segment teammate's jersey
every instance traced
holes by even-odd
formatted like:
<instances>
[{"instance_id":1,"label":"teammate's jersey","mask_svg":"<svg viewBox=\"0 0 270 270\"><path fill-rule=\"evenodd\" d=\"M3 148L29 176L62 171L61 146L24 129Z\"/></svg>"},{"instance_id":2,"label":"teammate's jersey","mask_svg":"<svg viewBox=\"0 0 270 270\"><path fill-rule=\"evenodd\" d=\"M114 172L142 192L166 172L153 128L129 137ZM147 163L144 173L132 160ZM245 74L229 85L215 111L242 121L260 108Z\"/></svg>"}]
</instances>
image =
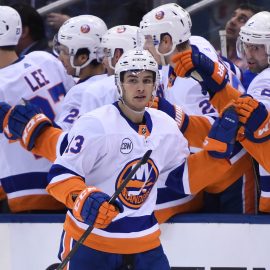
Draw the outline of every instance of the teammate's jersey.
<instances>
[{"instance_id":1,"label":"teammate's jersey","mask_svg":"<svg viewBox=\"0 0 270 270\"><path fill-rule=\"evenodd\" d=\"M119 99L119 93L115 84L115 77L116 76L112 75L111 76L107 76L101 80L94 83L89 88L84 91L81 104L81 108L80 109L82 114L89 112L104 105L112 104L113 103Z\"/></svg>"},{"instance_id":2,"label":"teammate's jersey","mask_svg":"<svg viewBox=\"0 0 270 270\"><path fill-rule=\"evenodd\" d=\"M77 84L70 89L64 99L62 106L62 111L59 117L59 121L57 123L63 130L67 130L68 131L72 126L75 120L81 115L80 108L82 102L82 98L83 92L90 88L91 91L93 82L97 81L98 80L102 80L107 77L106 73L101 75L96 75L88 78L84 80L79 80Z\"/></svg>"},{"instance_id":3,"label":"teammate's jersey","mask_svg":"<svg viewBox=\"0 0 270 270\"><path fill-rule=\"evenodd\" d=\"M263 103L266 107L269 112L270 108L270 68L267 68L264 70L255 77L250 84L247 90L247 93L251 95L254 98ZM261 195L260 200L259 209L264 212L270 212L270 170L268 173L263 167L262 169L261 164L259 170L260 175L260 179Z\"/></svg>"},{"instance_id":4,"label":"teammate's jersey","mask_svg":"<svg viewBox=\"0 0 270 270\"><path fill-rule=\"evenodd\" d=\"M201 85L196 81L192 78L185 78L177 77L174 72L172 67L167 66L162 68L162 79L164 87L164 95L167 100L174 104L181 106L186 113L193 115L202 115L217 116L218 114L214 107L213 107L209 101L209 94L203 95ZM217 61L219 60L218 55L216 51L212 45L205 39L199 36L190 36L190 44L197 47L198 49L212 60ZM226 65L231 82L233 86L241 92L244 93L244 89L241 84L240 79L231 69L229 64L223 61L222 62Z\"/></svg>"},{"instance_id":5,"label":"teammate's jersey","mask_svg":"<svg viewBox=\"0 0 270 270\"><path fill-rule=\"evenodd\" d=\"M145 125L136 125L124 116L116 104L104 106L84 115L76 121L69 134L69 141L68 146L62 156L58 157L50 170L48 191L59 200L66 203L69 208L73 208L73 202L70 198L72 191L78 191L81 187L83 179L87 186L95 186L111 196L119 186L132 168L148 149L152 149L152 154L146 164L141 167L119 195L119 199L124 207L124 212L118 215L106 229L94 229L83 244L95 249L107 252L125 254L142 252L159 246L159 227L153 212L155 208L157 197L157 182L161 182L179 194L197 192L197 177L201 172L205 177L205 182L212 181L216 178L211 176L214 166L222 175L230 166L226 160L214 160L204 152L199 153L190 157L186 139L181 134L175 121L161 111L150 109L146 111L144 117ZM64 227L68 235L77 240L88 226L74 218L70 210L68 211ZM204 167L199 173L195 171L195 167L201 167L207 160L209 165ZM160 128L166 126L166 129Z\"/></svg>"},{"instance_id":6,"label":"teammate's jersey","mask_svg":"<svg viewBox=\"0 0 270 270\"><path fill-rule=\"evenodd\" d=\"M32 103L38 105L51 120L56 120L61 110L61 103L67 91L74 83L73 78L67 75L61 62L52 55L48 53L35 51L20 59L11 65L4 68L0 69L0 100L4 101L12 105L20 103L22 99L28 100ZM59 203L49 196L45 189L47 182L47 173L51 165L46 159L35 156L22 148L19 142L10 143L4 138L2 133L0 141L1 146L0 157L0 177L2 185L8 197L8 200L11 211L43 210L56 209L60 207Z\"/></svg>"},{"instance_id":7,"label":"teammate's jersey","mask_svg":"<svg viewBox=\"0 0 270 270\"><path fill-rule=\"evenodd\" d=\"M185 78L177 77L174 72L172 67L168 67L163 68L162 75L162 81L165 86L164 88L165 98L169 100L173 104L179 105L187 114L191 115L217 117L219 112L211 105L209 98L209 94L203 95L201 85L192 78ZM244 93L245 91L240 81L241 73L233 66L231 66L229 62L219 58L218 54L212 45L204 38L197 36L192 36L190 39L191 46L195 46L199 51L207 56L213 61L221 61L226 66L229 76L230 81L235 88L239 90L240 93ZM247 175L239 176L239 182L242 182L242 189L238 188L238 194L236 190L228 192L230 193L235 192L235 201L240 203L239 196L243 196L242 200L242 204L237 207L240 213L254 213L255 209L254 193L249 186L254 186L254 178L250 176L250 163L247 167ZM207 190L210 193L216 193L224 191L225 185L219 184L219 189L216 185L214 188L208 187ZM230 209L223 209L227 206L224 203L220 211L235 212L236 206L229 202ZM191 139L187 139L190 143L190 151L195 152L200 151L201 144L200 146L196 145L197 146L192 145ZM223 195L223 197L226 196L225 191ZM235 176L229 176L233 178ZM251 192L245 192L246 190Z\"/></svg>"}]
</instances>

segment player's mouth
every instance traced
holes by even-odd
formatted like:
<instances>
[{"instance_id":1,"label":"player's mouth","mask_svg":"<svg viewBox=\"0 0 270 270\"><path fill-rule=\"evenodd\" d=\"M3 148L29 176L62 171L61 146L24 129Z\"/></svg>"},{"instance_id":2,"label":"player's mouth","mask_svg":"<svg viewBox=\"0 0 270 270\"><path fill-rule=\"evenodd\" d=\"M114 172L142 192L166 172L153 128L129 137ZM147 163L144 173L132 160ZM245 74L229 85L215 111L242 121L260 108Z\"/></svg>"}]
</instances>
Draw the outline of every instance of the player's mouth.
<instances>
[{"instance_id":1,"label":"player's mouth","mask_svg":"<svg viewBox=\"0 0 270 270\"><path fill-rule=\"evenodd\" d=\"M230 34L228 35L232 34L235 34L235 29L234 28L228 27L226 30L226 34Z\"/></svg>"},{"instance_id":2,"label":"player's mouth","mask_svg":"<svg viewBox=\"0 0 270 270\"><path fill-rule=\"evenodd\" d=\"M137 100L142 100L146 99L146 96L145 95L142 95L138 96L133 97Z\"/></svg>"}]
</instances>

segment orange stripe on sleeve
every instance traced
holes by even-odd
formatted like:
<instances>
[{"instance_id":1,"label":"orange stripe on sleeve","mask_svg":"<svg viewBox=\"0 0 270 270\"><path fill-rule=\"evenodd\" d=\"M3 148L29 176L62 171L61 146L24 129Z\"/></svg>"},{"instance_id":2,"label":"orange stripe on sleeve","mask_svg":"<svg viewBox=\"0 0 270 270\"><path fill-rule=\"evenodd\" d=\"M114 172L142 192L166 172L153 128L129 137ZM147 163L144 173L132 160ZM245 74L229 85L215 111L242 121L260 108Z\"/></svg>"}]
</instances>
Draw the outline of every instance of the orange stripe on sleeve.
<instances>
[{"instance_id":1,"label":"orange stripe on sleeve","mask_svg":"<svg viewBox=\"0 0 270 270\"><path fill-rule=\"evenodd\" d=\"M219 193L225 190L226 189L236 181L248 171L252 170L252 162L249 154L247 153L242 157L230 167L230 169L223 174L222 175L218 175L217 181L214 183L206 187L205 190L210 193Z\"/></svg>"},{"instance_id":2,"label":"orange stripe on sleeve","mask_svg":"<svg viewBox=\"0 0 270 270\"><path fill-rule=\"evenodd\" d=\"M187 160L188 164L188 168L189 182L191 194L195 194L199 192L209 185L213 184L219 180L220 176L227 172L231 167L229 161L225 159L218 159L211 157L206 151L202 151L195 154L190 155Z\"/></svg>"},{"instance_id":3,"label":"orange stripe on sleeve","mask_svg":"<svg viewBox=\"0 0 270 270\"><path fill-rule=\"evenodd\" d=\"M241 93L230 85L231 84L227 83L224 89L223 89L215 94L213 98L210 101L213 106L219 111L217 112L221 112L222 110L230 101L235 100L241 95Z\"/></svg>"},{"instance_id":4,"label":"orange stripe on sleeve","mask_svg":"<svg viewBox=\"0 0 270 270\"><path fill-rule=\"evenodd\" d=\"M267 171L270 173L270 149L270 140L264 142L258 143L256 143L252 142L245 138L241 141L240 142L245 149L250 153L252 157L254 157L259 164Z\"/></svg>"},{"instance_id":5,"label":"orange stripe on sleeve","mask_svg":"<svg viewBox=\"0 0 270 270\"><path fill-rule=\"evenodd\" d=\"M197 194L189 201L185 202L185 203L170 207L162 209L157 210L156 209L154 213L157 220L159 224L161 224L167 221L168 219L177 214L190 213L197 212L202 209L203 203L203 194L202 192L198 194Z\"/></svg>"},{"instance_id":6,"label":"orange stripe on sleeve","mask_svg":"<svg viewBox=\"0 0 270 270\"><path fill-rule=\"evenodd\" d=\"M80 193L81 191L87 187L83 180L79 177L74 176L74 177L55 183L49 184L46 189L47 189L48 193L50 194L59 201L65 204L67 207L72 209L73 207L74 202L72 198L72 195L76 195Z\"/></svg>"},{"instance_id":7,"label":"orange stripe on sleeve","mask_svg":"<svg viewBox=\"0 0 270 270\"><path fill-rule=\"evenodd\" d=\"M270 212L270 198L264 197L260 197L259 202L259 211L263 212L268 213Z\"/></svg>"},{"instance_id":8,"label":"orange stripe on sleeve","mask_svg":"<svg viewBox=\"0 0 270 270\"><path fill-rule=\"evenodd\" d=\"M57 142L59 137L62 133L62 130L57 128L52 127L48 127L44 129L44 130L38 137L35 141L35 145L34 147L31 151L32 153L46 158L53 163L56 158L56 150Z\"/></svg>"},{"instance_id":9,"label":"orange stripe on sleeve","mask_svg":"<svg viewBox=\"0 0 270 270\"><path fill-rule=\"evenodd\" d=\"M7 197L5 191L4 191L2 186L0 186L0 201L5 200Z\"/></svg>"}]
</instances>

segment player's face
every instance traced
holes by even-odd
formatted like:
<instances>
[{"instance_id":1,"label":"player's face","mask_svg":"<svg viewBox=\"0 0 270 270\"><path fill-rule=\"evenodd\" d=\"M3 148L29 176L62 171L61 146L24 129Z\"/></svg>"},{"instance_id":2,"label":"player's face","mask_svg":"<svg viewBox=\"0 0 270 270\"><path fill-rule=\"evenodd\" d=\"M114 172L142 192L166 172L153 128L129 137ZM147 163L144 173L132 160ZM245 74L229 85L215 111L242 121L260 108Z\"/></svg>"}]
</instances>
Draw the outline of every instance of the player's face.
<instances>
[{"instance_id":1,"label":"player's face","mask_svg":"<svg viewBox=\"0 0 270 270\"><path fill-rule=\"evenodd\" d=\"M133 110L138 111L143 111L147 104L151 99L152 97L152 93L154 89L155 85L153 74L153 72L145 70L136 72L129 71L124 74L124 78L122 83L123 97L122 97L127 106Z\"/></svg>"},{"instance_id":2,"label":"player's face","mask_svg":"<svg viewBox=\"0 0 270 270\"><path fill-rule=\"evenodd\" d=\"M227 23L225 27L227 39L237 40L241 26L243 26L247 21L253 14L253 12L249 10L241 9L236 9L233 14L231 18Z\"/></svg>"},{"instance_id":3,"label":"player's face","mask_svg":"<svg viewBox=\"0 0 270 270\"><path fill-rule=\"evenodd\" d=\"M263 70L267 67L268 67L268 57L266 51L265 45L243 43L243 47L245 55L246 60L249 68L252 72L257 73L261 72Z\"/></svg>"},{"instance_id":4,"label":"player's face","mask_svg":"<svg viewBox=\"0 0 270 270\"><path fill-rule=\"evenodd\" d=\"M59 48L59 55L58 57L59 59L62 63L66 70L68 74L74 76L75 74L75 70L71 65L70 60L70 56L68 48L66 46L60 45Z\"/></svg>"}]
</instances>

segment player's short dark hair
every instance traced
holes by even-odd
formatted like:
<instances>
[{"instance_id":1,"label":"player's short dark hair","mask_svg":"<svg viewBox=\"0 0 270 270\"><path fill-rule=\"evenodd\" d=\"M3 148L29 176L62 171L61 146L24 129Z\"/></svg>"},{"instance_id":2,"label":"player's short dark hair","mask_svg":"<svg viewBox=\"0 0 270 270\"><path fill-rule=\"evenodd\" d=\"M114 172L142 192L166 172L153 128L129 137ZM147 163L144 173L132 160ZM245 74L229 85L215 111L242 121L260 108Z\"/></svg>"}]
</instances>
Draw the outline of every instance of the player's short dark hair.
<instances>
[{"instance_id":1,"label":"player's short dark hair","mask_svg":"<svg viewBox=\"0 0 270 270\"><path fill-rule=\"evenodd\" d=\"M253 4L247 3L241 3L238 7L237 9L248 10L252 12L254 14L258 13L258 12L262 11L262 8L259 7Z\"/></svg>"},{"instance_id":2,"label":"player's short dark hair","mask_svg":"<svg viewBox=\"0 0 270 270\"><path fill-rule=\"evenodd\" d=\"M44 21L42 17L37 11L37 10L30 5L23 3L16 3L11 6L19 13L22 21L22 26L28 26L30 35L34 41L40 40L44 38L46 38L45 26Z\"/></svg>"},{"instance_id":3,"label":"player's short dark hair","mask_svg":"<svg viewBox=\"0 0 270 270\"><path fill-rule=\"evenodd\" d=\"M77 56L84 54L89 56L90 52L88 48L81 48L77 50L75 57L79 57ZM95 67L101 64L95 59L93 59L90 64L91 66Z\"/></svg>"}]
</instances>

